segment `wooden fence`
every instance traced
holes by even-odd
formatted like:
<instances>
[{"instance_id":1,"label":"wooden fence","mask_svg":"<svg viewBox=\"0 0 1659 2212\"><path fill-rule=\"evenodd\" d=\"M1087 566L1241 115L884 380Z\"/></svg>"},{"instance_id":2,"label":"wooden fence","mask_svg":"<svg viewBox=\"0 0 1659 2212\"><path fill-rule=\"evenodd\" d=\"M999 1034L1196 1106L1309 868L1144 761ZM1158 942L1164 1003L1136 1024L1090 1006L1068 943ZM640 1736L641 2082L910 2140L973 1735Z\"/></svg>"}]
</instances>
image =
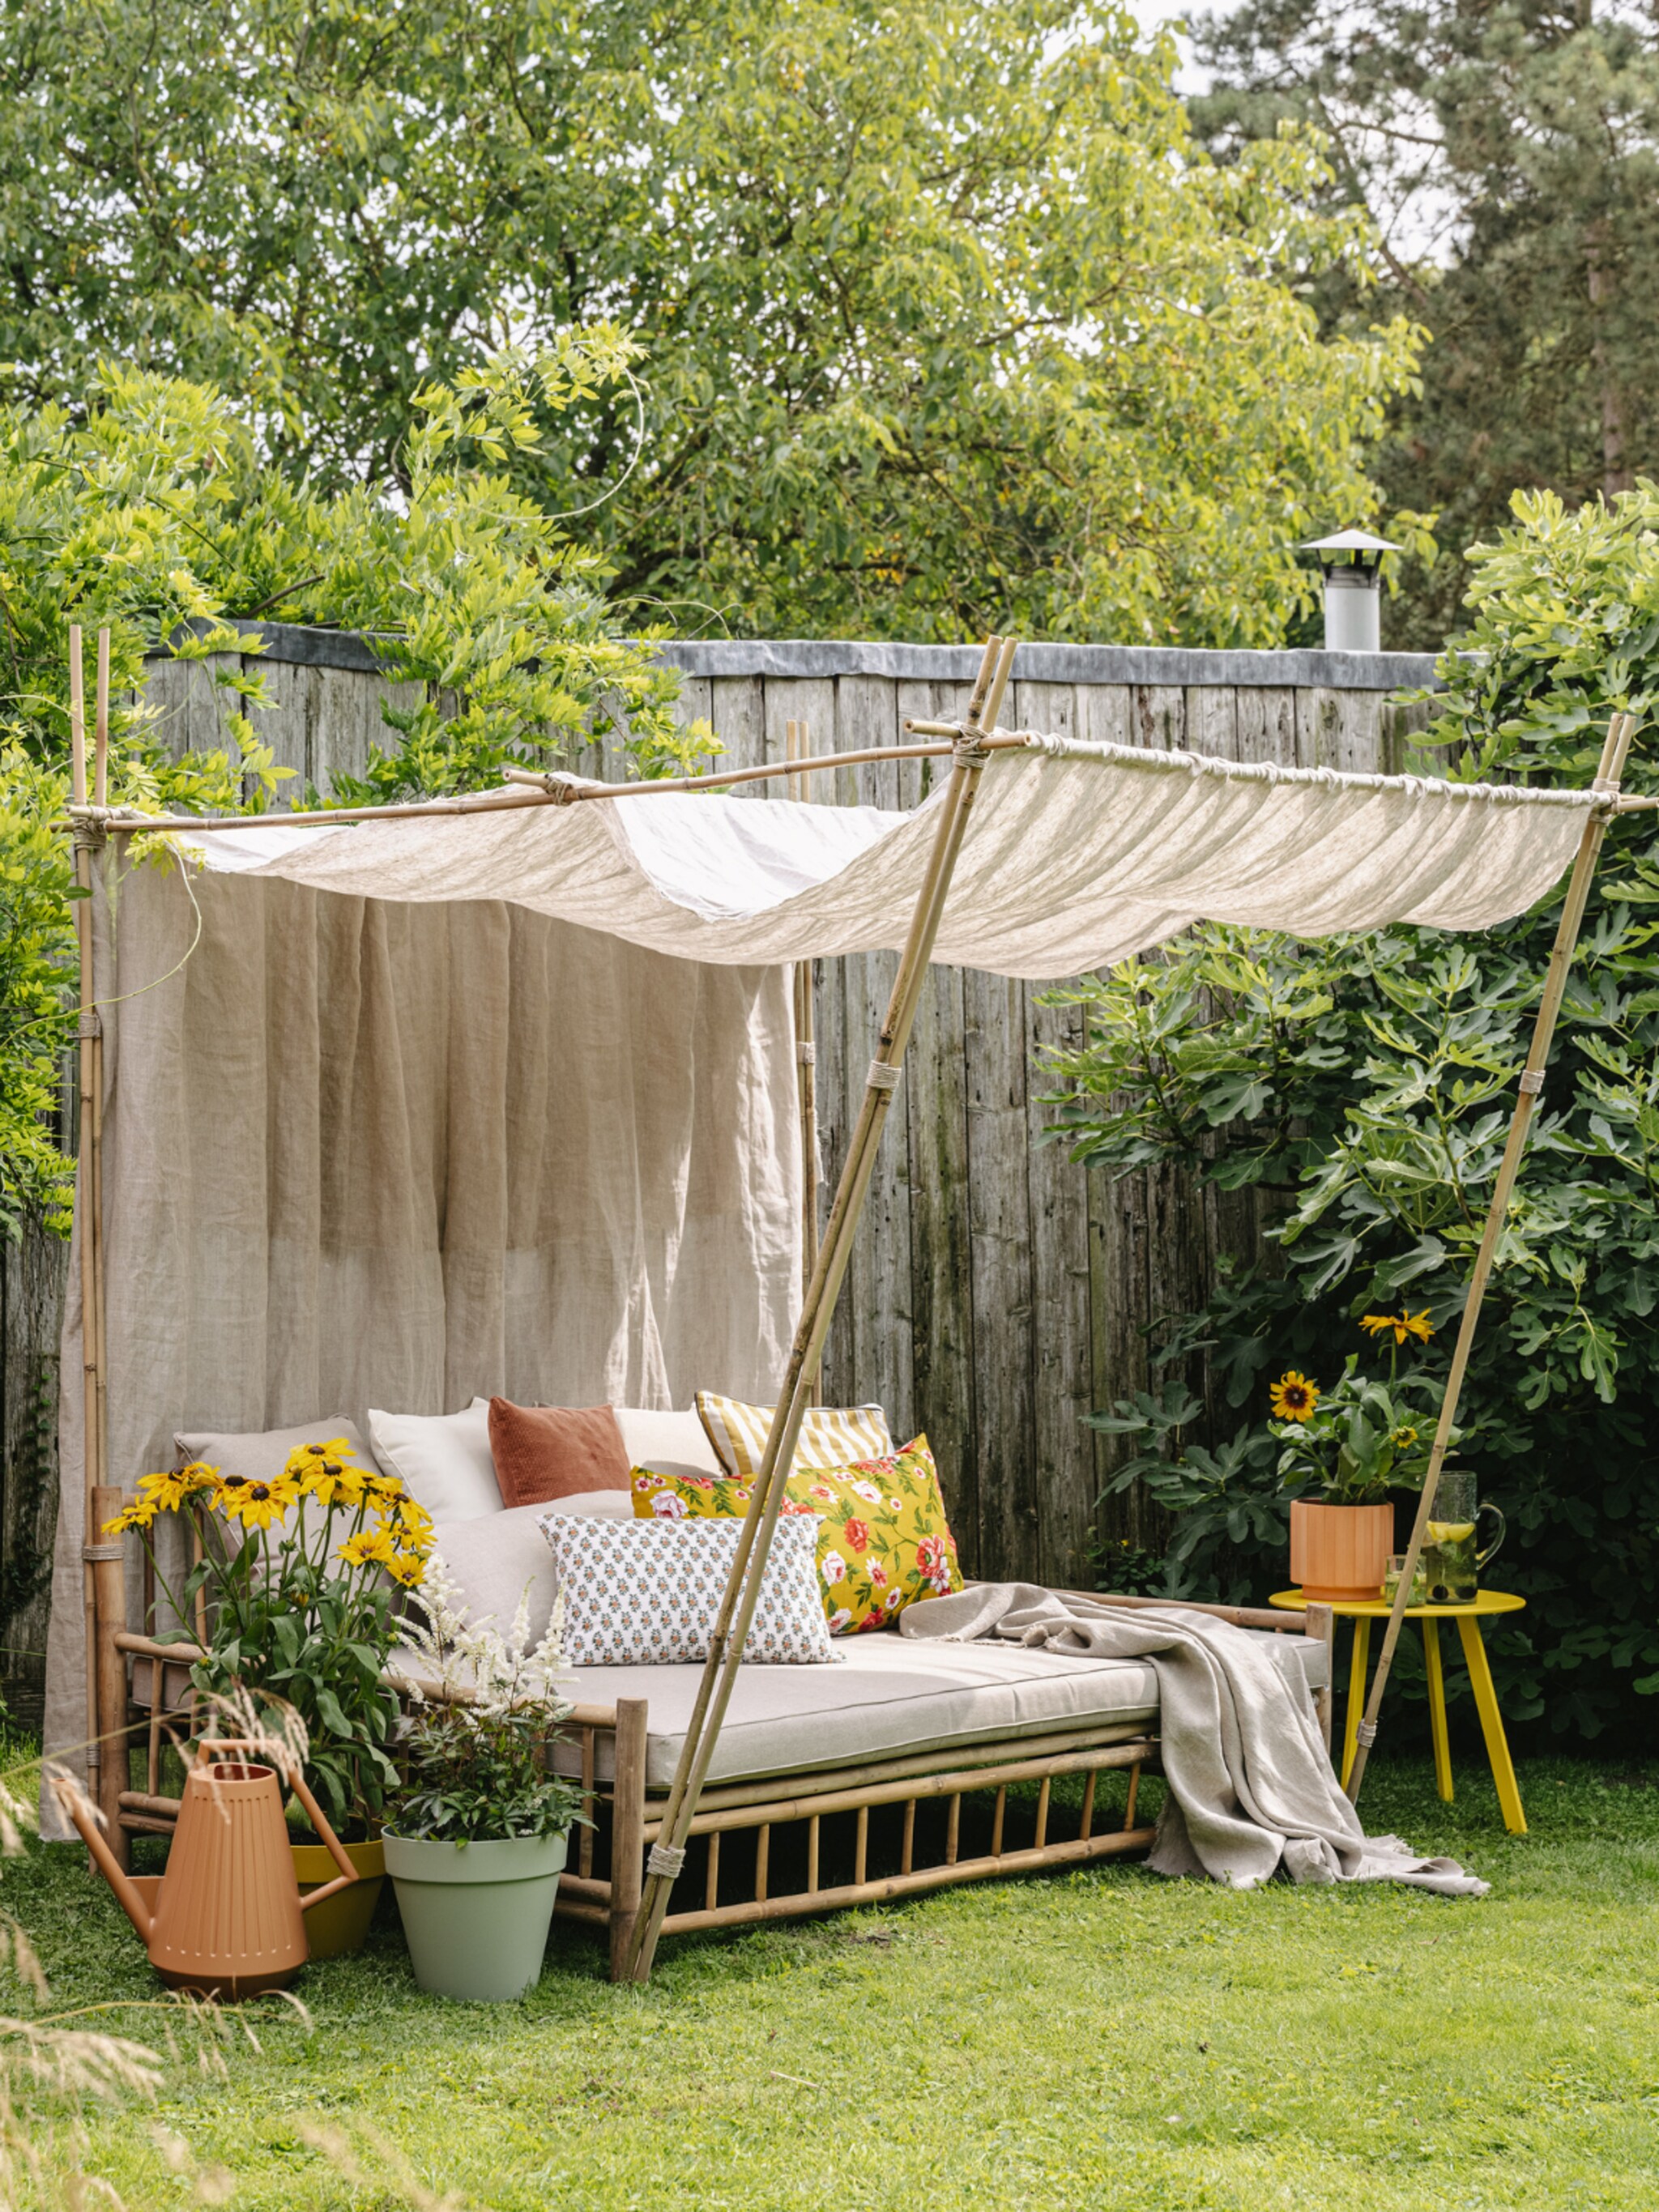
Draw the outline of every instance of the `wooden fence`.
<instances>
[{"instance_id":1,"label":"wooden fence","mask_svg":"<svg viewBox=\"0 0 1659 2212\"><path fill-rule=\"evenodd\" d=\"M1110 1184L1042 1143L1041 1048L1070 1036L1075 1014L1041 1006L1041 989L970 971L936 969L924 994L904 1080L902 1110L891 1115L826 1364L826 1389L835 1398L880 1399L902 1437L926 1429L939 1458L965 1563L975 1572L1074 1584L1091 1577L1090 1548L1101 1538L1136 1543L1153 1535L1133 1498L1096 1504L1114 1453L1081 1417L1146 1382L1147 1327L1204 1298L1218 1252L1255 1255L1260 1237L1251 1200L1200 1192L1182 1173L1149 1170ZM1423 710L1395 704L1397 693L1432 681L1427 656L1241 653L1035 644L1022 647L1005 724L1138 745L1188 748L1232 758L1364 769L1397 768L1405 732ZM804 720L815 751L846 751L903 740L902 720L960 713L978 660L977 648L758 641L667 647L664 656L683 672L683 719L707 718L732 766L785 758L785 724ZM392 740L379 712L383 693L408 704L410 688L386 685L365 640L264 623L258 659L275 703L258 724L279 763L297 770L283 805L365 767L372 744ZM40 1409L55 1369L63 1249L33 1243L0 1256L0 1325L4 1330L0 1569L20 1589L48 1527L52 1454ZM824 1176L834 1186L894 965L894 955L820 963L817 977L817 1077ZM153 662L147 693L176 751L220 744L227 700L216 663ZM815 799L905 807L925 795L930 763L885 763L815 776ZM44 1644L44 1600L37 1597L3 1625L9 1674L33 1680ZM592 754L586 772L614 772Z\"/></svg>"}]
</instances>

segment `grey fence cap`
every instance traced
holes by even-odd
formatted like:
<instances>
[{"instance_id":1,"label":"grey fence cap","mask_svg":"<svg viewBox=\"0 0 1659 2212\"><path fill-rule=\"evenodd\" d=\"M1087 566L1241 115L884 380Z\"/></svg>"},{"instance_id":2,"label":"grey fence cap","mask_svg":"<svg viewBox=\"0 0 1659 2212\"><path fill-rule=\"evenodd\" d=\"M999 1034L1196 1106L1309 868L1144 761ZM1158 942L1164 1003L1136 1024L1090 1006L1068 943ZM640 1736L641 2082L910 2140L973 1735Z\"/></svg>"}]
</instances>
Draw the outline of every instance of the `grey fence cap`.
<instances>
[{"instance_id":1,"label":"grey fence cap","mask_svg":"<svg viewBox=\"0 0 1659 2212\"><path fill-rule=\"evenodd\" d=\"M1389 692L1434 685L1436 659L1429 654L1226 650L1046 642L1022 643L1013 671L1017 680L1043 683L1164 687L1286 688ZM980 664L981 647L830 640L665 641L659 649L664 661L688 676L701 678L831 678L863 676L942 684L971 684ZM276 623L239 620L237 629L262 637L264 660L374 672L381 665L375 639L361 634Z\"/></svg>"}]
</instances>

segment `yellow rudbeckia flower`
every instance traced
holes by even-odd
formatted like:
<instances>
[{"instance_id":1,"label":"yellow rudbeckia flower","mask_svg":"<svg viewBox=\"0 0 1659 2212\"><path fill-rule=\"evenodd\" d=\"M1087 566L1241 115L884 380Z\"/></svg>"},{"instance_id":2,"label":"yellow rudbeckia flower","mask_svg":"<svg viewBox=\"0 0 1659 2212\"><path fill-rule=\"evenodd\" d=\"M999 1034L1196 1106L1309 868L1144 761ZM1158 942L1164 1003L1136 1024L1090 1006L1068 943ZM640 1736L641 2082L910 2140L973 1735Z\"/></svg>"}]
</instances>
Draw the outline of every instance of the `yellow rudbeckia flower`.
<instances>
[{"instance_id":1,"label":"yellow rudbeckia flower","mask_svg":"<svg viewBox=\"0 0 1659 2212\"><path fill-rule=\"evenodd\" d=\"M215 1506L227 1519L238 1522L248 1529L265 1529L282 1519L298 1498L298 1486L285 1475L266 1483L234 1475L219 1479L214 1496Z\"/></svg>"},{"instance_id":2,"label":"yellow rudbeckia flower","mask_svg":"<svg viewBox=\"0 0 1659 2212\"><path fill-rule=\"evenodd\" d=\"M1362 1316L1358 1325L1376 1338L1392 1331L1397 1348L1413 1336L1425 1344L1435 1332L1430 1323L1426 1308L1414 1314L1402 1309L1400 1314L1371 1314Z\"/></svg>"},{"instance_id":3,"label":"yellow rudbeckia flower","mask_svg":"<svg viewBox=\"0 0 1659 2212\"><path fill-rule=\"evenodd\" d=\"M301 1495L315 1496L325 1507L356 1505L362 1501L365 1484L371 1479L368 1472L352 1462L350 1443L343 1437L302 1446L289 1456L285 1470L287 1478L295 1482Z\"/></svg>"},{"instance_id":4,"label":"yellow rudbeckia flower","mask_svg":"<svg viewBox=\"0 0 1659 2212\"><path fill-rule=\"evenodd\" d=\"M394 1546L386 1529L362 1530L339 1547L337 1555L353 1566L376 1565L392 1567L395 1558Z\"/></svg>"},{"instance_id":5,"label":"yellow rudbeckia flower","mask_svg":"<svg viewBox=\"0 0 1659 2212\"><path fill-rule=\"evenodd\" d=\"M1317 1386L1309 1378L1294 1370L1289 1370L1271 1386L1271 1406L1274 1417L1295 1422L1304 1422L1311 1417L1317 1406L1321 1394Z\"/></svg>"}]
</instances>

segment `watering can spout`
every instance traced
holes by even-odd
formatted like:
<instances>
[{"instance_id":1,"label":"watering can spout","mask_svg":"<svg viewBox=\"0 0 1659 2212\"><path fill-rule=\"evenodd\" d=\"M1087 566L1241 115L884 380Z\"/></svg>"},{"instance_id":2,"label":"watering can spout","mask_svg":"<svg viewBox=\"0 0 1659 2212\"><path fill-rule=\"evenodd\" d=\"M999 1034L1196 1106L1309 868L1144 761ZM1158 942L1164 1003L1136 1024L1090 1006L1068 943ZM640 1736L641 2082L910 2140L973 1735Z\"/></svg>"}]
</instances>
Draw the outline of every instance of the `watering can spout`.
<instances>
[{"instance_id":1,"label":"watering can spout","mask_svg":"<svg viewBox=\"0 0 1659 2212\"><path fill-rule=\"evenodd\" d=\"M153 1934L154 1917L137 1886L122 1869L100 1831L97 1813L83 1790L62 1777L54 1777L52 1786L59 1806L71 1820L140 1938L148 1948Z\"/></svg>"}]
</instances>

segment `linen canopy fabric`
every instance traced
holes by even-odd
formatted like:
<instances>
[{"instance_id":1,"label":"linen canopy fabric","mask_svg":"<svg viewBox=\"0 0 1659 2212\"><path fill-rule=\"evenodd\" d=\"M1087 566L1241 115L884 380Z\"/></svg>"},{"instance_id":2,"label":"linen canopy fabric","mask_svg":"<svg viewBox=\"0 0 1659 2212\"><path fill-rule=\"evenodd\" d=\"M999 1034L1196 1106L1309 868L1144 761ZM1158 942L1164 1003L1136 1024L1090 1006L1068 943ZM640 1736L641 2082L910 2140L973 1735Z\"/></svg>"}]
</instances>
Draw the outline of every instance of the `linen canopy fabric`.
<instances>
[{"instance_id":1,"label":"linen canopy fabric","mask_svg":"<svg viewBox=\"0 0 1659 2212\"><path fill-rule=\"evenodd\" d=\"M1406 920L1452 929L1480 928L1526 909L1569 866L1593 796L1284 769L1036 737L990 758L957 864L934 959L1012 976L1059 980L1148 949L1201 917L1316 936ZM709 794L660 793L610 804L538 805L458 817L216 834L198 841L208 866L398 902L498 897L692 961L780 963L901 945L933 832L933 801L908 814Z\"/></svg>"}]
</instances>

